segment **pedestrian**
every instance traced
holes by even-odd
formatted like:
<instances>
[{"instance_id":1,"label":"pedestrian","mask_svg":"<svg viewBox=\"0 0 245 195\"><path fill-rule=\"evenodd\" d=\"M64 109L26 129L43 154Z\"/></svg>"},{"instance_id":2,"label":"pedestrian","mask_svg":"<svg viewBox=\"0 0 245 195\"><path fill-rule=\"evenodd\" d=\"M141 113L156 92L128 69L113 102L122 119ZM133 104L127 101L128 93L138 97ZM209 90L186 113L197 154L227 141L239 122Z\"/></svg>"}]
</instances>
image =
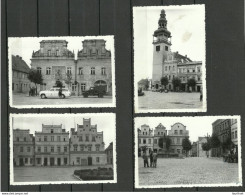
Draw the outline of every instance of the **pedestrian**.
<instances>
[{"instance_id":1,"label":"pedestrian","mask_svg":"<svg viewBox=\"0 0 245 195\"><path fill-rule=\"evenodd\" d=\"M149 167L148 159L148 155L147 157L146 152L144 152L143 155L144 167Z\"/></svg>"},{"instance_id":2,"label":"pedestrian","mask_svg":"<svg viewBox=\"0 0 245 195\"><path fill-rule=\"evenodd\" d=\"M153 165L153 152L154 151L150 150L150 167L154 166Z\"/></svg>"},{"instance_id":3,"label":"pedestrian","mask_svg":"<svg viewBox=\"0 0 245 195\"><path fill-rule=\"evenodd\" d=\"M62 93L62 87L60 87L59 92L59 96L61 99Z\"/></svg>"},{"instance_id":4,"label":"pedestrian","mask_svg":"<svg viewBox=\"0 0 245 195\"><path fill-rule=\"evenodd\" d=\"M200 101L204 100L203 99L203 95L201 91L200 93Z\"/></svg>"},{"instance_id":5,"label":"pedestrian","mask_svg":"<svg viewBox=\"0 0 245 195\"><path fill-rule=\"evenodd\" d=\"M153 154L153 168L156 168L157 166L157 153L155 151Z\"/></svg>"}]
</instances>

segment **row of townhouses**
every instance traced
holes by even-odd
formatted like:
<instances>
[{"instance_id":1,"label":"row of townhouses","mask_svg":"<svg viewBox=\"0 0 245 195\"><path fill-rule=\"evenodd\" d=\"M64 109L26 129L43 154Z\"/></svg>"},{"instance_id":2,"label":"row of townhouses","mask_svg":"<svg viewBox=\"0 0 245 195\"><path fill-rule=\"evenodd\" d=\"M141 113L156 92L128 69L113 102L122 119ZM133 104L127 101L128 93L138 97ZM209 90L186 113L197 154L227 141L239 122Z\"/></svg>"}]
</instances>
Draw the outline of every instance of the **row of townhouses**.
<instances>
[{"instance_id":1,"label":"row of townhouses","mask_svg":"<svg viewBox=\"0 0 245 195\"><path fill-rule=\"evenodd\" d=\"M35 131L35 136L32 134L30 134L30 130L16 129L13 130L13 146L14 166L54 166L77 165L98 165L113 164L113 143L110 144L106 150L105 145L103 138L103 132L97 132L97 125L91 125L91 119L83 119L83 124L81 125L77 124L77 128L72 128L70 132L62 128L62 124L60 125L46 125L42 124L42 131L40 132Z\"/></svg>"},{"instance_id":2,"label":"row of townhouses","mask_svg":"<svg viewBox=\"0 0 245 195\"><path fill-rule=\"evenodd\" d=\"M184 138L189 137L189 132L186 128L182 123L176 123L172 125L170 130L166 130L166 126L165 128L161 123L154 129L151 129L150 126L145 124L141 126L138 130L138 145L139 155L143 155L142 154L144 150L148 155L150 150L152 151L156 151L159 155L170 154L176 155L179 156L183 155L187 152L184 149L183 151L182 142ZM169 136L167 137L171 139L171 143L170 146L168 150L167 151L166 146L160 147L159 146L159 139L165 136Z\"/></svg>"},{"instance_id":3,"label":"row of townhouses","mask_svg":"<svg viewBox=\"0 0 245 195\"><path fill-rule=\"evenodd\" d=\"M111 94L112 90L112 68L111 51L106 49L106 41L102 39L89 39L82 41L81 45L82 49L77 52L77 59L75 59L75 53L67 48L68 44L67 40L42 40L40 43L40 49L37 51L33 51L31 61L30 67L42 74L43 79L43 83L38 86L38 91L49 89L55 86L56 81L60 81L65 86L71 90L72 94L79 95L85 90L87 90L91 87L100 85L104 87L108 94ZM27 79L27 75L30 69L29 67L20 56L12 56L12 64L13 76L12 74L13 81L12 86L14 92L25 92L29 91L30 82Z\"/></svg>"},{"instance_id":4,"label":"row of townhouses","mask_svg":"<svg viewBox=\"0 0 245 195\"><path fill-rule=\"evenodd\" d=\"M172 82L174 78L180 78L181 82L180 90L185 91L190 90L190 87L188 85L188 79L195 79L196 83L195 87L192 90L200 92L202 89L202 61L193 61L185 55L186 56L182 55L177 52L171 52L171 37L172 39L171 32L167 28L167 21L166 17L165 10L161 10L160 17L158 23L158 29L154 31L153 38L153 62L152 85L152 89L158 89L162 87L161 82L161 77L167 77L169 82L167 86L166 86L168 90L174 90L174 86Z\"/></svg>"}]
</instances>

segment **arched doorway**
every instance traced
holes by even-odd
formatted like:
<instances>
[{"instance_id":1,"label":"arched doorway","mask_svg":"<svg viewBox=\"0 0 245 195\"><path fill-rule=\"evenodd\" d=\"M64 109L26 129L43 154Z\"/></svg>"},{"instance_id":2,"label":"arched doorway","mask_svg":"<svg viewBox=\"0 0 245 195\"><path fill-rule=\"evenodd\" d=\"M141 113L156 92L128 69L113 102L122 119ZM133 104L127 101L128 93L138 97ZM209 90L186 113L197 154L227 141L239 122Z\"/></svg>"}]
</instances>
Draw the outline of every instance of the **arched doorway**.
<instances>
[{"instance_id":1,"label":"arched doorway","mask_svg":"<svg viewBox=\"0 0 245 195\"><path fill-rule=\"evenodd\" d=\"M108 91L107 88L107 83L106 82L102 80L99 80L95 82L94 85L95 86L103 86L104 90L107 92Z\"/></svg>"}]
</instances>

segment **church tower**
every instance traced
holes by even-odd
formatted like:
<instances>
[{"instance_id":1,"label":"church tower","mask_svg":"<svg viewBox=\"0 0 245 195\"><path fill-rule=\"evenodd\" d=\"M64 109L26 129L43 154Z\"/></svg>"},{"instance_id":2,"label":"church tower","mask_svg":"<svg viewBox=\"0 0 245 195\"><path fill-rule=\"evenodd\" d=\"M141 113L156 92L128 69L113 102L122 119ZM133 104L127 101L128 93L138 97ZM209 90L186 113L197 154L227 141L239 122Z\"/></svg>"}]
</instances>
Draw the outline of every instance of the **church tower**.
<instances>
[{"instance_id":1,"label":"church tower","mask_svg":"<svg viewBox=\"0 0 245 195\"><path fill-rule=\"evenodd\" d=\"M158 21L158 29L154 31L153 38L153 69L152 82L153 88L158 89L160 84L160 80L162 76L163 72L163 63L167 58L168 53L172 52L171 51L171 34L167 29L167 22L166 17L165 10L161 10L160 18Z\"/></svg>"}]
</instances>

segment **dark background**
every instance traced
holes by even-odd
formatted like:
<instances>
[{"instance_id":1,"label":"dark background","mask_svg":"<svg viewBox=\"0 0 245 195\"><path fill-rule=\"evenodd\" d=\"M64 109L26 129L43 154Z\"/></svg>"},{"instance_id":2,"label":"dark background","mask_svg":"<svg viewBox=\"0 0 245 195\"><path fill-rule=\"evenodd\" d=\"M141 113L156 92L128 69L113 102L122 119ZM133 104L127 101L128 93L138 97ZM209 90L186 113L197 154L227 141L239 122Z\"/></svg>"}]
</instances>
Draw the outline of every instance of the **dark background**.
<instances>
[{"instance_id":1,"label":"dark background","mask_svg":"<svg viewBox=\"0 0 245 195\"><path fill-rule=\"evenodd\" d=\"M242 147L245 148L245 135L243 131L245 124L245 84L244 41L244 4L243 0L2 0L2 52L1 71L2 86L1 90L2 96L2 109L1 144L2 150L1 173L2 191L124 191L245 191L245 187L222 187L210 188L205 187L192 188L134 189L134 161L133 146L134 148L133 119L134 116L146 116L147 114L133 114L133 65L132 6L203 4L206 4L206 35L207 105L207 113L186 113L182 114L170 113L148 114L151 116L178 116L229 115L241 115L242 119L241 127L242 133ZM105 108L47 109L13 109L8 106L8 87L7 44L7 37L54 36L84 36L86 35L115 35L115 54L117 107L114 109ZM9 183L9 174L8 119L9 113L85 113L88 112L116 112L117 116L117 184L77 184L18 186L11 186ZM245 150L242 150L242 156L245 156ZM244 166L244 158L242 163Z\"/></svg>"}]
</instances>

